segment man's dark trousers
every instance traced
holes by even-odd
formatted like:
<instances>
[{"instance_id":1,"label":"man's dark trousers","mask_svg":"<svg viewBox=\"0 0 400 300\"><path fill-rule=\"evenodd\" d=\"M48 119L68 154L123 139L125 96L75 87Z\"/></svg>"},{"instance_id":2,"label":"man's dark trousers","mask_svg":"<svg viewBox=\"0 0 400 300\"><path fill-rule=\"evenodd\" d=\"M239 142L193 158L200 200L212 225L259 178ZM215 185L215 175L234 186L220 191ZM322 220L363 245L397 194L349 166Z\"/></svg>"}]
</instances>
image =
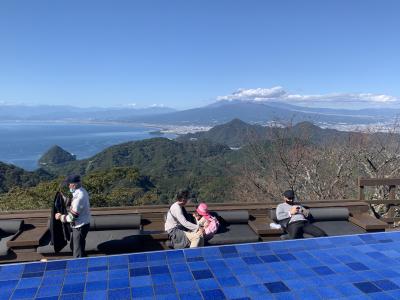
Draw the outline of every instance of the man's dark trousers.
<instances>
[{"instance_id":1,"label":"man's dark trousers","mask_svg":"<svg viewBox=\"0 0 400 300\"><path fill-rule=\"evenodd\" d=\"M86 224L81 227L77 228L72 228L72 233L71 246L70 244L73 253L73 257L75 258L84 257L86 256L85 252L86 238L87 235L90 227L90 224Z\"/></svg>"},{"instance_id":2,"label":"man's dark trousers","mask_svg":"<svg viewBox=\"0 0 400 300\"><path fill-rule=\"evenodd\" d=\"M311 224L307 221L303 222L304 221L296 221L298 222L289 223L286 230L289 234L290 238L295 239L303 238L303 233L306 233L313 236L314 237L318 237L327 236L327 234L321 229Z\"/></svg>"}]
</instances>

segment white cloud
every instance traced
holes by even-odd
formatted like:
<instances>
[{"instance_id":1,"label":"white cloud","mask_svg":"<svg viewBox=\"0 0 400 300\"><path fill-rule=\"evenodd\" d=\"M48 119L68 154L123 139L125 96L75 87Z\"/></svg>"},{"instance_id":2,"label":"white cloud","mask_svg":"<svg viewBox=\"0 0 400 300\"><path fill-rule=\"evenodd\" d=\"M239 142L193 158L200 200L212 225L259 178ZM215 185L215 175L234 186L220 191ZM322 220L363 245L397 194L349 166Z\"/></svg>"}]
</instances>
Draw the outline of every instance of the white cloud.
<instances>
[{"instance_id":1,"label":"white cloud","mask_svg":"<svg viewBox=\"0 0 400 300\"><path fill-rule=\"evenodd\" d=\"M217 100L227 100L232 101L230 100L259 101L267 101L271 99L281 98L286 95L286 91L280 86L275 86L277 87L267 88L245 89L239 89L230 95L217 97Z\"/></svg>"},{"instance_id":2,"label":"white cloud","mask_svg":"<svg viewBox=\"0 0 400 300\"><path fill-rule=\"evenodd\" d=\"M272 88L240 89L229 95L216 97L218 101L231 101L236 100L243 101L266 102L280 102L304 105L312 105L316 104L321 105L326 104L330 106L335 105L350 105L361 104L365 106L373 106L389 104L394 105L400 104L400 98L394 96L382 94L362 93L342 93L320 94L291 94L283 89L280 85Z\"/></svg>"}]
</instances>

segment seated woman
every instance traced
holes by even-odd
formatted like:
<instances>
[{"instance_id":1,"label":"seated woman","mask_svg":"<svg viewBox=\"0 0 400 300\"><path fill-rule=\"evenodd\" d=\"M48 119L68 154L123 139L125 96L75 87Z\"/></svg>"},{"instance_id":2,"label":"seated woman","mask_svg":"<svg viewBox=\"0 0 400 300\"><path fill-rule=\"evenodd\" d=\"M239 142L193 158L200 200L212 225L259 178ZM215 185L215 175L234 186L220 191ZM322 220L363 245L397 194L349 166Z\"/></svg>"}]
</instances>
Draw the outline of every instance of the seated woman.
<instances>
[{"instance_id":1,"label":"seated woman","mask_svg":"<svg viewBox=\"0 0 400 300\"><path fill-rule=\"evenodd\" d=\"M219 223L216 217L212 216L209 212L208 207L206 203L201 203L197 206L195 214L193 214L196 220L198 225L203 227L204 228L204 232L203 237L207 240L211 239L218 230L220 224Z\"/></svg>"}]
</instances>

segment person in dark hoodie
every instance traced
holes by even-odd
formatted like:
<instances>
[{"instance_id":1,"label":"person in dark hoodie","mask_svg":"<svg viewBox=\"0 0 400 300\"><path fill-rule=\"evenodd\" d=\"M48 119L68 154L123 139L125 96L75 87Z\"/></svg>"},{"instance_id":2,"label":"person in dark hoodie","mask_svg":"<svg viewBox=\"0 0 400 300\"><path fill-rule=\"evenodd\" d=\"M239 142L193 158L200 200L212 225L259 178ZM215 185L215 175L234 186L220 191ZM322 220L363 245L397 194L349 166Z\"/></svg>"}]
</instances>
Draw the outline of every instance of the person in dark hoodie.
<instances>
[{"instance_id":1,"label":"person in dark hoodie","mask_svg":"<svg viewBox=\"0 0 400 300\"><path fill-rule=\"evenodd\" d=\"M283 193L284 202L278 205L276 211L277 220L281 225L288 233L290 238L295 239L303 238L303 233L306 233L315 237L327 236L327 234L321 229L312 224L308 221L309 211L297 202L295 204L295 195L292 190L288 190Z\"/></svg>"},{"instance_id":2,"label":"person in dark hoodie","mask_svg":"<svg viewBox=\"0 0 400 300\"><path fill-rule=\"evenodd\" d=\"M71 175L66 178L66 182L72 195L71 205L67 214L55 213L55 219L65 223L67 222L71 224L72 232L71 244L71 248L73 253L73 257L77 258L86 256L85 251L86 239L90 226L90 222L91 214L90 207L89 196L86 190L82 187L81 183L81 179L79 175Z\"/></svg>"}]
</instances>

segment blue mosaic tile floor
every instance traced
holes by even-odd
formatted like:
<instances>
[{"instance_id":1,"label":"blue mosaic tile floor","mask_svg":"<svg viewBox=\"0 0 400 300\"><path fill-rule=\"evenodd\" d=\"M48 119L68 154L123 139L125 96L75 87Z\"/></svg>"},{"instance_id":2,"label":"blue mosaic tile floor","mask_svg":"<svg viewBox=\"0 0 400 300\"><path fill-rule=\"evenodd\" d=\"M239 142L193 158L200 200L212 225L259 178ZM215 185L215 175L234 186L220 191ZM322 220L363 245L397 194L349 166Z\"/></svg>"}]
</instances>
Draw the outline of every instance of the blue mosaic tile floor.
<instances>
[{"instance_id":1,"label":"blue mosaic tile floor","mask_svg":"<svg viewBox=\"0 0 400 300\"><path fill-rule=\"evenodd\" d=\"M50 300L61 299L65 300L80 299L205 299L336 299L400 299L400 232L391 232L359 235L236 245L144 253L70 260L51 261L46 263L31 263L0 266L0 299L33 299Z\"/></svg>"}]
</instances>

